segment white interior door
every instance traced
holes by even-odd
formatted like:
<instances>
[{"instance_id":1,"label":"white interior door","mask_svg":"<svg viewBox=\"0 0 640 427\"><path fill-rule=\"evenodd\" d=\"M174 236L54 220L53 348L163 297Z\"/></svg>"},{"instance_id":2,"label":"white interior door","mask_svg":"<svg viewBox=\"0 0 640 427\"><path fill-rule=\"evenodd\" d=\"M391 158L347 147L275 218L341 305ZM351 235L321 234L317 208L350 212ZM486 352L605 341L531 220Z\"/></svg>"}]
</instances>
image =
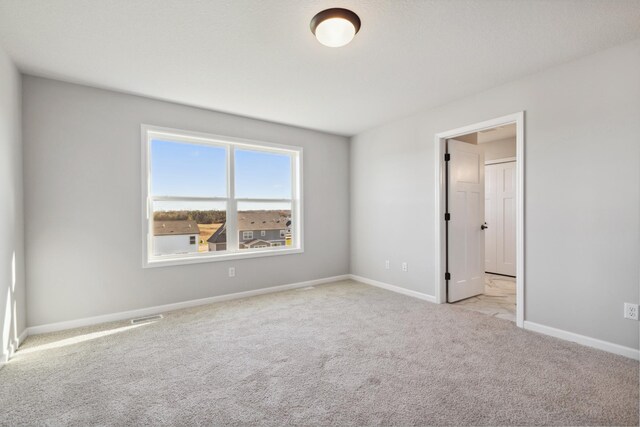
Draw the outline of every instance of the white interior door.
<instances>
[{"instance_id":1,"label":"white interior door","mask_svg":"<svg viewBox=\"0 0 640 427\"><path fill-rule=\"evenodd\" d=\"M485 245L485 271L499 274L516 276L516 162L508 162L491 165L487 165L485 169L486 173L485 202L487 223L489 227Z\"/></svg>"},{"instance_id":2,"label":"white interior door","mask_svg":"<svg viewBox=\"0 0 640 427\"><path fill-rule=\"evenodd\" d=\"M483 227L485 210L484 155L482 149L476 145L454 140L447 140L447 148L450 158L448 163L449 177L448 205L450 216L447 235L448 243L448 268L450 275L448 282L448 302L453 302L480 294L484 292L485 240Z\"/></svg>"}]
</instances>

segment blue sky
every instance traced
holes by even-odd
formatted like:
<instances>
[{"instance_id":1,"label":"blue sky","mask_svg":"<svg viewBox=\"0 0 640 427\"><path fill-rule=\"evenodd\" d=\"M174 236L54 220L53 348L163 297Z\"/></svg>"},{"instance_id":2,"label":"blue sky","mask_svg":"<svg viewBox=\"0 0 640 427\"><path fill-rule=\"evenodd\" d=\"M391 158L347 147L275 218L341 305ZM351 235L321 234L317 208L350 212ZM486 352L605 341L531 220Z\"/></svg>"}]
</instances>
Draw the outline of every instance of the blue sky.
<instances>
[{"instance_id":1,"label":"blue sky","mask_svg":"<svg viewBox=\"0 0 640 427\"><path fill-rule=\"evenodd\" d=\"M152 177L151 194L157 196L222 197L226 197L226 150L221 147L180 143L154 139L151 144L151 163ZM236 198L291 198L291 181L290 156L286 155L236 149L235 155ZM213 205L206 207L201 203L187 205L182 203L174 209L214 209ZM168 209L168 205L164 204L163 210ZM266 210L273 207L267 205Z\"/></svg>"},{"instance_id":2,"label":"blue sky","mask_svg":"<svg viewBox=\"0 0 640 427\"><path fill-rule=\"evenodd\" d=\"M263 152L242 150L236 150L235 155L235 174L236 176L235 187L236 198L291 198L291 161L290 156Z\"/></svg>"}]
</instances>

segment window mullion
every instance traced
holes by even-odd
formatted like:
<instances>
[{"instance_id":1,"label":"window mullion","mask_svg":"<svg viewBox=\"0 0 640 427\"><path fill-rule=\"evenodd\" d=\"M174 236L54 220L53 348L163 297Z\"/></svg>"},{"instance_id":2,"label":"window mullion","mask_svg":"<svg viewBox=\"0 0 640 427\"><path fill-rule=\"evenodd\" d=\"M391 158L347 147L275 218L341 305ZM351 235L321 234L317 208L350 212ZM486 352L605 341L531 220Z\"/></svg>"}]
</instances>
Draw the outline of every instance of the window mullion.
<instances>
[{"instance_id":1,"label":"window mullion","mask_svg":"<svg viewBox=\"0 0 640 427\"><path fill-rule=\"evenodd\" d=\"M227 197L201 197L179 196L150 196L151 201L160 201L158 202L166 201L201 202L208 202L227 201Z\"/></svg>"},{"instance_id":2,"label":"window mullion","mask_svg":"<svg viewBox=\"0 0 640 427\"><path fill-rule=\"evenodd\" d=\"M291 173L291 213L291 217L292 225L291 229L292 237L292 244L294 247L298 247L300 243L300 239L299 232L301 229L299 222L299 213L298 182L298 175L297 177L298 169L297 164L298 160L298 156L292 154L290 163Z\"/></svg>"},{"instance_id":3,"label":"window mullion","mask_svg":"<svg viewBox=\"0 0 640 427\"><path fill-rule=\"evenodd\" d=\"M228 158L227 173L228 191L227 214L226 218L227 224L227 228L226 232L227 236L227 251L232 252L239 252L239 239L237 227L237 203L235 197L235 149L231 144L228 148Z\"/></svg>"},{"instance_id":4,"label":"window mullion","mask_svg":"<svg viewBox=\"0 0 640 427\"><path fill-rule=\"evenodd\" d=\"M292 202L292 199L286 198L280 198L276 199L266 198L255 199L247 198L239 198L235 200L238 202L263 203L288 203Z\"/></svg>"}]
</instances>

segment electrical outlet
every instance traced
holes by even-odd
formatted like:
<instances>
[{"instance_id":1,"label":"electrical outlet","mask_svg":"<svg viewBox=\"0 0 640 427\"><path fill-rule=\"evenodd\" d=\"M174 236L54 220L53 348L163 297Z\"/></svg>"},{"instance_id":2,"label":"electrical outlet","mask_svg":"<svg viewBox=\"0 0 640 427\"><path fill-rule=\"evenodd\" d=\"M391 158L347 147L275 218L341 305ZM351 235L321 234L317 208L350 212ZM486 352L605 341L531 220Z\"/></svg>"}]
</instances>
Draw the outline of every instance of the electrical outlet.
<instances>
[{"instance_id":1,"label":"electrical outlet","mask_svg":"<svg viewBox=\"0 0 640 427\"><path fill-rule=\"evenodd\" d=\"M401 266L403 272L407 272L408 270L408 266L407 262L403 262Z\"/></svg>"},{"instance_id":2,"label":"electrical outlet","mask_svg":"<svg viewBox=\"0 0 640 427\"><path fill-rule=\"evenodd\" d=\"M389 270L390 268L390 262L391 261L387 260L385 262L385 269Z\"/></svg>"},{"instance_id":3,"label":"electrical outlet","mask_svg":"<svg viewBox=\"0 0 640 427\"><path fill-rule=\"evenodd\" d=\"M638 320L639 318L638 316L639 304L625 303L624 306L624 317L628 319L634 320Z\"/></svg>"},{"instance_id":4,"label":"electrical outlet","mask_svg":"<svg viewBox=\"0 0 640 427\"><path fill-rule=\"evenodd\" d=\"M235 272L235 267L231 267L228 269L228 273L229 277L235 277L236 271Z\"/></svg>"}]
</instances>

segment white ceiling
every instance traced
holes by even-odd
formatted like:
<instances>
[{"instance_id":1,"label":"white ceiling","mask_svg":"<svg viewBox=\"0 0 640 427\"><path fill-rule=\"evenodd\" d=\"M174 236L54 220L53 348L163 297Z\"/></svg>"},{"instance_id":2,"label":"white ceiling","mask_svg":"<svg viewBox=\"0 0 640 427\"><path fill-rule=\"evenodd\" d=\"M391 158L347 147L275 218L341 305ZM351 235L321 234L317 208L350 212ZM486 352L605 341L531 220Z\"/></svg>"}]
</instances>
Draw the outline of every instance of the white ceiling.
<instances>
[{"instance_id":1,"label":"white ceiling","mask_svg":"<svg viewBox=\"0 0 640 427\"><path fill-rule=\"evenodd\" d=\"M0 43L25 73L82 83L267 120L348 135L356 133L424 108L435 106L501 84L562 62L640 37L640 0L406 0L0 0ZM346 7L358 13L363 27L352 43L336 50L319 45L309 30L309 22L315 13L329 7Z\"/></svg>"}]
</instances>

